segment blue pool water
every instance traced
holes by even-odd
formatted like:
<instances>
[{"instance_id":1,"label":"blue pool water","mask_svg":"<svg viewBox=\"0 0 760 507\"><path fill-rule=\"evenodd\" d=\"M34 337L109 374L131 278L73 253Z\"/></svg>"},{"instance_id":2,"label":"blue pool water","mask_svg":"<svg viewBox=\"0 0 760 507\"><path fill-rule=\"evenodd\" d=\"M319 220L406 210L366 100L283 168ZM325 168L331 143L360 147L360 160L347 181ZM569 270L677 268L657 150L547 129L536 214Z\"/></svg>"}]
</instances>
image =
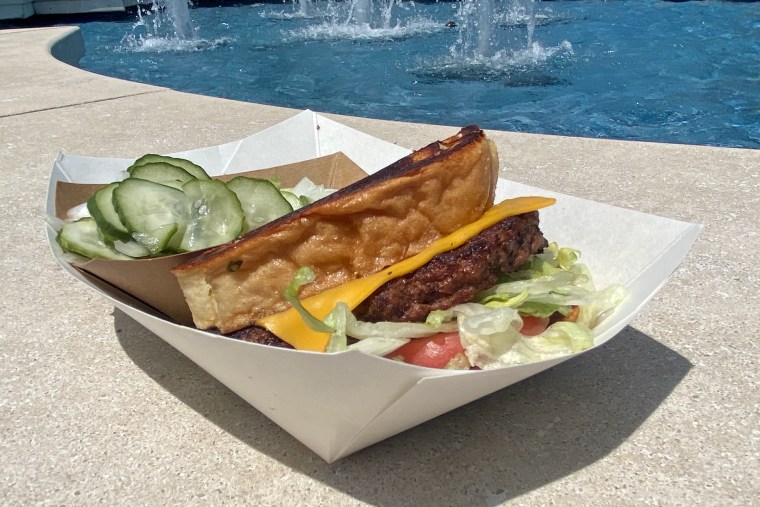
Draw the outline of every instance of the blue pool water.
<instances>
[{"instance_id":1,"label":"blue pool water","mask_svg":"<svg viewBox=\"0 0 760 507\"><path fill-rule=\"evenodd\" d=\"M484 48L461 2L403 2L392 5L387 23L377 11L367 24L348 22L350 0L337 3L322 1L307 5L308 11L294 4L251 4L190 8L191 35L178 40L164 15L145 14L114 21L81 23L87 50L80 67L102 74L174 88L178 90L268 104L371 117L452 125L478 124L485 128L577 136L760 148L760 4L716 1L667 2L658 0L566 1L495 0L493 23L481 27L491 29L491 45ZM458 26L446 27L449 20Z\"/></svg>"}]
</instances>

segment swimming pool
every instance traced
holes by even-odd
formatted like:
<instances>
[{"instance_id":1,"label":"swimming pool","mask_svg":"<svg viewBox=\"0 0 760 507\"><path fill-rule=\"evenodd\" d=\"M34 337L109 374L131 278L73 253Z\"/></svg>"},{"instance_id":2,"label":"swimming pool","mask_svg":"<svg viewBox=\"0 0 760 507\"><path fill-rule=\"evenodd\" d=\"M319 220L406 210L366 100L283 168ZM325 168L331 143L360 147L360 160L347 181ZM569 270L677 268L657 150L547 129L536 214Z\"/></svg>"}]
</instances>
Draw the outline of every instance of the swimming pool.
<instances>
[{"instance_id":1,"label":"swimming pool","mask_svg":"<svg viewBox=\"0 0 760 507\"><path fill-rule=\"evenodd\" d=\"M669 2L653 0L531 2L527 0L495 1L492 29L493 50L479 54L459 2L404 2L389 4L390 22L374 17L369 24L348 22L347 1L336 3L323 1L308 4L308 12L293 4L247 4L189 9L193 34L182 41L164 34L147 14L114 21L80 23L87 49L80 67L102 74L165 86L184 91L267 104L386 119L453 125L478 124L483 128L592 137L755 148L760 148L760 4L716 1Z\"/></svg>"}]
</instances>

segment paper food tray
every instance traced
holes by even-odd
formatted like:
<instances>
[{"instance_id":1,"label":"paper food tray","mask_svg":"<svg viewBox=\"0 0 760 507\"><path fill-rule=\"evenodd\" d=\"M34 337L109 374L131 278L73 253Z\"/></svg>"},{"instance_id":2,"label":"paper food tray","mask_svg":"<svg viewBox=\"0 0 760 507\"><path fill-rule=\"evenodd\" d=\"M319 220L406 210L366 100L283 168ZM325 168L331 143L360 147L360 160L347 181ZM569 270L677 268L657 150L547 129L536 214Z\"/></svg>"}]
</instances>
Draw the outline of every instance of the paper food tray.
<instances>
[{"instance_id":1,"label":"paper food tray","mask_svg":"<svg viewBox=\"0 0 760 507\"><path fill-rule=\"evenodd\" d=\"M238 341L177 324L99 280L77 270L65 260L55 241L56 228L48 223L47 233L54 255L62 267L189 358L329 463L574 357L573 356L489 371L460 371L427 369L354 352L327 354L289 350ZM597 203L501 179L497 188L497 200L520 195L543 195L557 198L557 204L541 211L541 227L547 240L580 250L599 287L614 283L626 286L631 296L607 319L595 329L595 347L605 343L626 326L665 283L683 259L701 230L700 226ZM370 174L406 155L410 151L364 134L306 110L288 120L238 142L174 154L198 162L214 176L293 163L342 152ZM107 183L116 180L132 160L92 158L62 155L54 162L47 204L47 215L55 217L55 191L58 181L81 183Z\"/></svg>"}]
</instances>

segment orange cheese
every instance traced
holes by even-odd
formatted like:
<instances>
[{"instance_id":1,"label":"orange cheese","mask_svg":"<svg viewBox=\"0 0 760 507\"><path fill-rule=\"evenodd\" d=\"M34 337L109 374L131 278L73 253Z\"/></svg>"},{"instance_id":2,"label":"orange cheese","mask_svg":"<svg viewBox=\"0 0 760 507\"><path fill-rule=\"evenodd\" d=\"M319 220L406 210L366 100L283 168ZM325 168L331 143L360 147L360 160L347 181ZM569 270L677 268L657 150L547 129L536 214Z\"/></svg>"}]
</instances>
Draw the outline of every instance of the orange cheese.
<instances>
[{"instance_id":1,"label":"orange cheese","mask_svg":"<svg viewBox=\"0 0 760 507\"><path fill-rule=\"evenodd\" d=\"M542 197L519 197L506 200L490 208L477 220L434 242L423 251L369 276L354 280L302 300L302 304L311 314L320 319L324 319L339 301L353 309L386 282L409 273L429 262L434 256L457 248L482 231L508 217L530 212L555 204L555 199ZM330 334L313 330L306 325L298 312L293 308L259 319L257 323L299 350L324 351L330 338Z\"/></svg>"}]
</instances>

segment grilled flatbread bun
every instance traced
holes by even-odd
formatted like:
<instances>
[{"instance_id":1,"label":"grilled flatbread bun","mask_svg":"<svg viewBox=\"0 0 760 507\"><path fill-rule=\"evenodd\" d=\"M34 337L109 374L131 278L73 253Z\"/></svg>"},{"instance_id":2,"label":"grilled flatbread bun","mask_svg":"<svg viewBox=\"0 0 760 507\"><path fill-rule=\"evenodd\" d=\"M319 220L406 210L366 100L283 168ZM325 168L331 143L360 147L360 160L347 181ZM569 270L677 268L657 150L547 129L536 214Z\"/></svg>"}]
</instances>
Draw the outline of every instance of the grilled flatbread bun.
<instances>
[{"instance_id":1,"label":"grilled flatbread bun","mask_svg":"<svg viewBox=\"0 0 760 507\"><path fill-rule=\"evenodd\" d=\"M429 145L377 172L327 197L251 232L239 239L209 250L192 260L173 269L192 313L195 325L202 329L216 328L224 334L252 325L259 318L285 310L290 306L283 297L283 292L299 267L310 266L316 275L315 282L303 287L299 296L307 297L357 278L369 275L421 251L434 241L479 218L493 203L498 172L498 158L495 148L480 129L473 126L462 129L456 136Z\"/></svg>"}]
</instances>

